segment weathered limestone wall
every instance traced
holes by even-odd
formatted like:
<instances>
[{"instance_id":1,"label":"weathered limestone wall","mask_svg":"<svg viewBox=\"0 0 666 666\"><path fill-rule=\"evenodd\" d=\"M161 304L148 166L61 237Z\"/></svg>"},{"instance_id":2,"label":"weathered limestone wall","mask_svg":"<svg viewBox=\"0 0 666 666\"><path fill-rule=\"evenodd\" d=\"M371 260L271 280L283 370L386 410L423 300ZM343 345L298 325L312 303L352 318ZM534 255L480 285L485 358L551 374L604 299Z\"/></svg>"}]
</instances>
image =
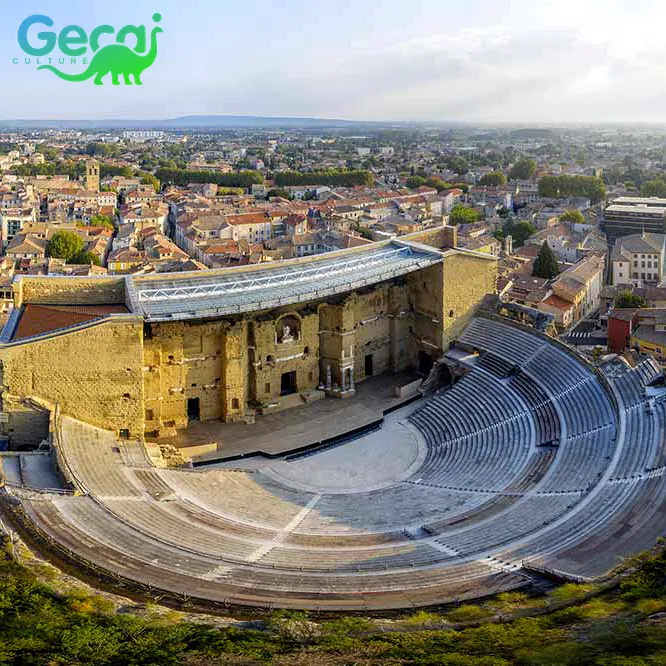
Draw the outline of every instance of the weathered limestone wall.
<instances>
[{"instance_id":1,"label":"weathered limestone wall","mask_svg":"<svg viewBox=\"0 0 666 666\"><path fill-rule=\"evenodd\" d=\"M408 241L430 246L437 249L449 249L457 247L457 226L442 226L435 228L417 232L400 237L398 240L403 241Z\"/></svg>"},{"instance_id":2,"label":"weathered limestone wall","mask_svg":"<svg viewBox=\"0 0 666 666\"><path fill-rule=\"evenodd\" d=\"M222 403L222 418L228 422L239 421L243 419L246 409L246 403L249 397L249 387L248 378L249 368L248 321L241 321L225 331L223 338Z\"/></svg>"},{"instance_id":3,"label":"weathered limestone wall","mask_svg":"<svg viewBox=\"0 0 666 666\"><path fill-rule=\"evenodd\" d=\"M415 367L418 367L418 360L419 352L426 354L433 359L439 358L444 352L444 340L442 327L443 317L443 291L444 287L443 266L441 263L408 275L409 295L409 304L414 316L410 347L409 351Z\"/></svg>"},{"instance_id":4,"label":"weathered limestone wall","mask_svg":"<svg viewBox=\"0 0 666 666\"><path fill-rule=\"evenodd\" d=\"M251 375L250 400L263 405L274 403L280 399L282 375L286 373L296 372L296 384L299 393L317 389L320 380L319 369L319 317L315 311L300 310L286 310L269 317L264 317L251 323L254 349L254 357ZM290 330L287 340L283 340L283 332L286 325Z\"/></svg>"},{"instance_id":5,"label":"weathered limestone wall","mask_svg":"<svg viewBox=\"0 0 666 666\"><path fill-rule=\"evenodd\" d=\"M88 305L111 304L125 304L125 283L123 277L73 278L23 277L15 288L15 303L17 307L27 303L58 305L71 305L84 304Z\"/></svg>"},{"instance_id":6,"label":"weathered limestone wall","mask_svg":"<svg viewBox=\"0 0 666 666\"><path fill-rule=\"evenodd\" d=\"M357 381L361 381L367 377L389 371L398 371L404 369L411 362L406 349L409 335L409 327L405 317L410 319L407 290L406 286L384 285L374 290L351 297L349 302L354 311L354 339L355 377ZM366 360L371 356L371 360L366 369Z\"/></svg>"},{"instance_id":7,"label":"weathered limestone wall","mask_svg":"<svg viewBox=\"0 0 666 666\"><path fill-rule=\"evenodd\" d=\"M178 428L185 427L188 422L188 399L198 399L199 416L203 421L222 417L223 364L226 331L228 324L221 322L199 324L184 322L147 325L144 346L145 425L146 431L153 432L163 427Z\"/></svg>"},{"instance_id":8,"label":"weathered limestone wall","mask_svg":"<svg viewBox=\"0 0 666 666\"><path fill-rule=\"evenodd\" d=\"M127 430L131 436L142 437L144 398L142 375L143 326L140 318L112 318L82 329L23 343L8 345L0 348L0 359L2 363L2 388L3 410L9 410L11 423L13 406L19 400L35 397L51 404L59 404L63 413L85 421L102 428L116 431Z\"/></svg>"},{"instance_id":9,"label":"weathered limestone wall","mask_svg":"<svg viewBox=\"0 0 666 666\"><path fill-rule=\"evenodd\" d=\"M327 368L330 367L332 383L340 384L340 363L343 354L343 350L353 348L354 338L353 325L348 328L345 327L345 321L349 319L349 314L345 315L345 306L341 304L330 305L322 304L319 308L320 372L322 383L327 383Z\"/></svg>"},{"instance_id":10,"label":"weathered limestone wall","mask_svg":"<svg viewBox=\"0 0 666 666\"><path fill-rule=\"evenodd\" d=\"M10 446L12 450L19 450L35 448L44 440L48 439L49 435L50 414L47 410L39 409L14 396L4 395L2 401L3 412L9 416L9 422L2 425L2 433L10 436Z\"/></svg>"},{"instance_id":11,"label":"weathered limestone wall","mask_svg":"<svg viewBox=\"0 0 666 666\"><path fill-rule=\"evenodd\" d=\"M443 267L443 278L444 282L443 299L444 326L443 331L444 345L448 346L455 337L459 336L474 315L477 307L482 298L487 294L496 292L497 284L497 269L498 263L496 258L456 252L447 255L444 260Z\"/></svg>"}]
</instances>

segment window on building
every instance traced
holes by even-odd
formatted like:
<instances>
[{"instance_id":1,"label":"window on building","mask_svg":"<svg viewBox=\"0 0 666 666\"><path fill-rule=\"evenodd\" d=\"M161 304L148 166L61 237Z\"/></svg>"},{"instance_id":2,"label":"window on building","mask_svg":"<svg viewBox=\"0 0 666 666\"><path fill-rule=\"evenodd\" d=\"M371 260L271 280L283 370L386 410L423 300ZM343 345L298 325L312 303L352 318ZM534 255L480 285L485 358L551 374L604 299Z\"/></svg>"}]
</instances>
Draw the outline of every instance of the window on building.
<instances>
[{"instance_id":1,"label":"window on building","mask_svg":"<svg viewBox=\"0 0 666 666\"><path fill-rule=\"evenodd\" d=\"M238 408L240 407L238 398L233 398L232 401L232 409L236 410L240 409Z\"/></svg>"},{"instance_id":2,"label":"window on building","mask_svg":"<svg viewBox=\"0 0 666 666\"><path fill-rule=\"evenodd\" d=\"M266 394L270 394L271 392L271 385L270 383L266 383L265 386L265 392Z\"/></svg>"}]
</instances>

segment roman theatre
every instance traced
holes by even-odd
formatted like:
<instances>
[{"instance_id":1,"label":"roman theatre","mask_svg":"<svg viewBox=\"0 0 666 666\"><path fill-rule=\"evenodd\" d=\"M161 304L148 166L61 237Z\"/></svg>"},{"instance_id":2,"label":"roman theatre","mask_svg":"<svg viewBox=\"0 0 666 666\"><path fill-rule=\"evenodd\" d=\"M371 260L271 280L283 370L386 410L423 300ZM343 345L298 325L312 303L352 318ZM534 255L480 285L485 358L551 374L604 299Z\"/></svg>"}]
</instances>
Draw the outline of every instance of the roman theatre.
<instances>
[{"instance_id":1,"label":"roman theatre","mask_svg":"<svg viewBox=\"0 0 666 666\"><path fill-rule=\"evenodd\" d=\"M445 227L359 248L281 262L192 273L113 276L93 278L18 276L13 283L15 307L0 336L0 349L2 514L32 544L75 570L144 594L219 607L294 608L322 611L379 611L458 602L511 590L539 590L544 580L604 580L628 557L653 546L666 527L666 395L662 370L651 358L614 359L595 367L551 335L543 319L524 309L509 311L495 300L497 258L456 248L455 230Z\"/></svg>"}]
</instances>

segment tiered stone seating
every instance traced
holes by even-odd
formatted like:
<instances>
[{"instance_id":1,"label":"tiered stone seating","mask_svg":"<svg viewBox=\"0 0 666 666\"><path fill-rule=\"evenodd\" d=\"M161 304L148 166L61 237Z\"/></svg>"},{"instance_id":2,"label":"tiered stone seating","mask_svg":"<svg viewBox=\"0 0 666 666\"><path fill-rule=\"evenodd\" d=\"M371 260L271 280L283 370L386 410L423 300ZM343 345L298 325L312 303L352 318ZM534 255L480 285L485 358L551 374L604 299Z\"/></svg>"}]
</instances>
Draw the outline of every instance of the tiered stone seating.
<instances>
[{"instance_id":1,"label":"tiered stone seating","mask_svg":"<svg viewBox=\"0 0 666 666\"><path fill-rule=\"evenodd\" d=\"M660 469L666 467L666 402L660 402L655 404L654 409L654 416L656 420L655 427L655 438L658 445L654 460L651 466L654 469Z\"/></svg>"},{"instance_id":2,"label":"tiered stone seating","mask_svg":"<svg viewBox=\"0 0 666 666\"><path fill-rule=\"evenodd\" d=\"M450 389L437 395L421 409L411 415L410 420L421 429L430 444L425 466L417 475L421 483L465 490L475 489L487 491L500 490L511 481L526 461L533 441L533 424L526 405L497 378L481 369L475 369Z\"/></svg>"},{"instance_id":3,"label":"tiered stone seating","mask_svg":"<svg viewBox=\"0 0 666 666\"><path fill-rule=\"evenodd\" d=\"M241 472L225 471L186 472L171 470L159 470L160 475L181 497L216 514L266 528L279 529L293 520L304 507L314 498L314 494L285 488L264 476L259 483L254 481L254 475Z\"/></svg>"},{"instance_id":4,"label":"tiered stone seating","mask_svg":"<svg viewBox=\"0 0 666 666\"><path fill-rule=\"evenodd\" d=\"M214 558L223 558L230 561L244 562L250 554L260 546L261 542L253 542L236 538L224 532L191 520L191 515L189 520L178 511L178 505L170 503L138 502L127 500L108 500L104 505L115 515L126 523L147 535L175 546L187 552L192 552Z\"/></svg>"},{"instance_id":5,"label":"tiered stone seating","mask_svg":"<svg viewBox=\"0 0 666 666\"><path fill-rule=\"evenodd\" d=\"M464 556L489 550L495 547L527 536L532 532L547 525L563 514L576 503L576 499L570 496L556 497L547 497L533 496L514 504L505 512L475 525L456 531L440 533L436 541Z\"/></svg>"},{"instance_id":6,"label":"tiered stone seating","mask_svg":"<svg viewBox=\"0 0 666 666\"><path fill-rule=\"evenodd\" d=\"M514 371L515 365L506 361L501 358L491 353L487 352L481 356L476 365L485 369L500 378L506 378Z\"/></svg>"},{"instance_id":7,"label":"tiered stone seating","mask_svg":"<svg viewBox=\"0 0 666 666\"><path fill-rule=\"evenodd\" d=\"M428 521L459 513L462 507L471 507L484 501L483 496L476 496L451 490L432 487L415 483L404 483L390 487L390 491L383 489L367 492L323 495L295 530L300 534L331 534L346 535L391 532L423 524Z\"/></svg>"},{"instance_id":8,"label":"tiered stone seating","mask_svg":"<svg viewBox=\"0 0 666 666\"><path fill-rule=\"evenodd\" d=\"M109 497L141 497L141 492L132 482L128 470L123 464L118 441L114 434L87 425L64 416L61 426L61 436L66 445L62 449L66 462L75 473L76 480L82 489L100 498Z\"/></svg>"},{"instance_id":9,"label":"tiered stone seating","mask_svg":"<svg viewBox=\"0 0 666 666\"><path fill-rule=\"evenodd\" d=\"M548 393L550 398L558 402L565 420L567 436L573 437L616 422L613 408L608 396L597 379L586 369L567 354L554 347L547 347L542 349L523 366L523 371L539 383L542 389Z\"/></svg>"},{"instance_id":10,"label":"tiered stone seating","mask_svg":"<svg viewBox=\"0 0 666 666\"><path fill-rule=\"evenodd\" d=\"M542 566L575 577L603 576L620 558L650 546L666 526L666 403L648 397L644 386L657 372L651 364L610 379L620 409L618 414L603 382L582 361L546 338L494 320L475 319L460 340L481 353L477 366L453 387L434 396L386 439L386 455L404 450L404 432L410 429L418 450L402 476L350 490L314 486L303 465L299 489L299 460L288 463L293 486L277 465L248 472L225 470L194 471L154 468L140 443L118 442L114 435L62 416L58 457L85 496L67 497L45 494L37 500L22 500L33 523L72 552L101 568L155 588L213 601L260 606L361 611L451 602L519 588L529 584L529 577L514 572L524 564Z\"/></svg>"},{"instance_id":11,"label":"tiered stone seating","mask_svg":"<svg viewBox=\"0 0 666 666\"><path fill-rule=\"evenodd\" d=\"M414 568L410 566L394 570L360 573L356 571L305 573L288 561L289 568L275 570L270 567L226 565L222 562L199 555L179 552L159 541L153 540L119 521L110 522L103 508L89 498L77 497L51 501L25 502L26 510L37 526L49 534L58 534L60 543L83 560L101 564L115 575L124 576L155 589L165 589L189 597L199 597L226 603L230 602L267 607L275 605L318 610L379 609L433 604L443 600L458 601L520 588L529 584L529 579L519 574L503 572L481 563L455 563L445 570L437 567Z\"/></svg>"},{"instance_id":12,"label":"tiered stone seating","mask_svg":"<svg viewBox=\"0 0 666 666\"><path fill-rule=\"evenodd\" d=\"M542 339L535 336L527 335L522 331L508 325L482 318L478 318L473 320L460 337L460 342L479 350L490 351L495 355L514 365L521 366L546 344Z\"/></svg>"},{"instance_id":13,"label":"tiered stone seating","mask_svg":"<svg viewBox=\"0 0 666 666\"><path fill-rule=\"evenodd\" d=\"M508 493L525 493L538 486L554 462L556 454L556 449L550 447L539 449L531 456L526 465L518 476L505 488L503 492Z\"/></svg>"},{"instance_id":14,"label":"tiered stone seating","mask_svg":"<svg viewBox=\"0 0 666 666\"><path fill-rule=\"evenodd\" d=\"M635 369L631 369L619 376L612 379L614 386L620 397L625 408L629 408L641 404L646 398L645 385L639 372Z\"/></svg>"},{"instance_id":15,"label":"tiered stone seating","mask_svg":"<svg viewBox=\"0 0 666 666\"><path fill-rule=\"evenodd\" d=\"M553 403L544 390L527 375L521 372L511 379L510 386L526 401L533 413L537 430L537 444L556 443L560 440L560 420Z\"/></svg>"},{"instance_id":16,"label":"tiered stone seating","mask_svg":"<svg viewBox=\"0 0 666 666\"><path fill-rule=\"evenodd\" d=\"M412 542L394 546L375 547L366 549L357 548L346 550L342 548L304 549L276 547L267 552L257 563L263 566L288 569L296 567L301 570L328 571L359 571L397 569L429 566L442 561L446 557L441 550L434 548L426 543Z\"/></svg>"},{"instance_id":17,"label":"tiered stone seating","mask_svg":"<svg viewBox=\"0 0 666 666\"><path fill-rule=\"evenodd\" d=\"M637 405L626 411L627 426L625 444L622 449L617 465L612 476L619 479L632 478L651 469L656 458L659 450L664 444L663 438L660 438L658 418L647 418L643 405Z\"/></svg>"},{"instance_id":18,"label":"tiered stone seating","mask_svg":"<svg viewBox=\"0 0 666 666\"><path fill-rule=\"evenodd\" d=\"M635 370L639 375L642 382L646 385L651 384L655 379L664 375L664 371L656 359L650 356L643 360L636 366Z\"/></svg>"},{"instance_id":19,"label":"tiered stone seating","mask_svg":"<svg viewBox=\"0 0 666 666\"><path fill-rule=\"evenodd\" d=\"M615 443L610 427L606 427L595 432L568 439L559 448L555 460L548 473L539 486L538 491L548 493L567 492L587 492L598 483L604 470L608 468L615 448Z\"/></svg>"}]
</instances>

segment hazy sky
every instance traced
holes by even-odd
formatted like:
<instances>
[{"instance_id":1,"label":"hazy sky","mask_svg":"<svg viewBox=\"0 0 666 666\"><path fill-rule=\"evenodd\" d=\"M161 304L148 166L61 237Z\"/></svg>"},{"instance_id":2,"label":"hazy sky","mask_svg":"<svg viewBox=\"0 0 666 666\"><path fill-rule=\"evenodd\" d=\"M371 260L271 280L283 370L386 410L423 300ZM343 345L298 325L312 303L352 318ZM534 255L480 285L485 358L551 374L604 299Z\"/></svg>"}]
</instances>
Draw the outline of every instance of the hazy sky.
<instances>
[{"instance_id":1,"label":"hazy sky","mask_svg":"<svg viewBox=\"0 0 666 666\"><path fill-rule=\"evenodd\" d=\"M666 121L666 3L656 0L456 0L327 0L197 0L31 1L3 4L0 25L0 72L3 84L0 96L0 118L172 117L189 114L234 114L308 116L357 119L551 122ZM144 87L93 86L92 82L66 83L32 65L13 65L12 58L25 56L18 46L17 33L21 21L33 13L52 16L57 31L74 22L89 31L105 22L118 28L131 23L152 27L152 13L163 14L157 62L143 74Z\"/></svg>"}]
</instances>

